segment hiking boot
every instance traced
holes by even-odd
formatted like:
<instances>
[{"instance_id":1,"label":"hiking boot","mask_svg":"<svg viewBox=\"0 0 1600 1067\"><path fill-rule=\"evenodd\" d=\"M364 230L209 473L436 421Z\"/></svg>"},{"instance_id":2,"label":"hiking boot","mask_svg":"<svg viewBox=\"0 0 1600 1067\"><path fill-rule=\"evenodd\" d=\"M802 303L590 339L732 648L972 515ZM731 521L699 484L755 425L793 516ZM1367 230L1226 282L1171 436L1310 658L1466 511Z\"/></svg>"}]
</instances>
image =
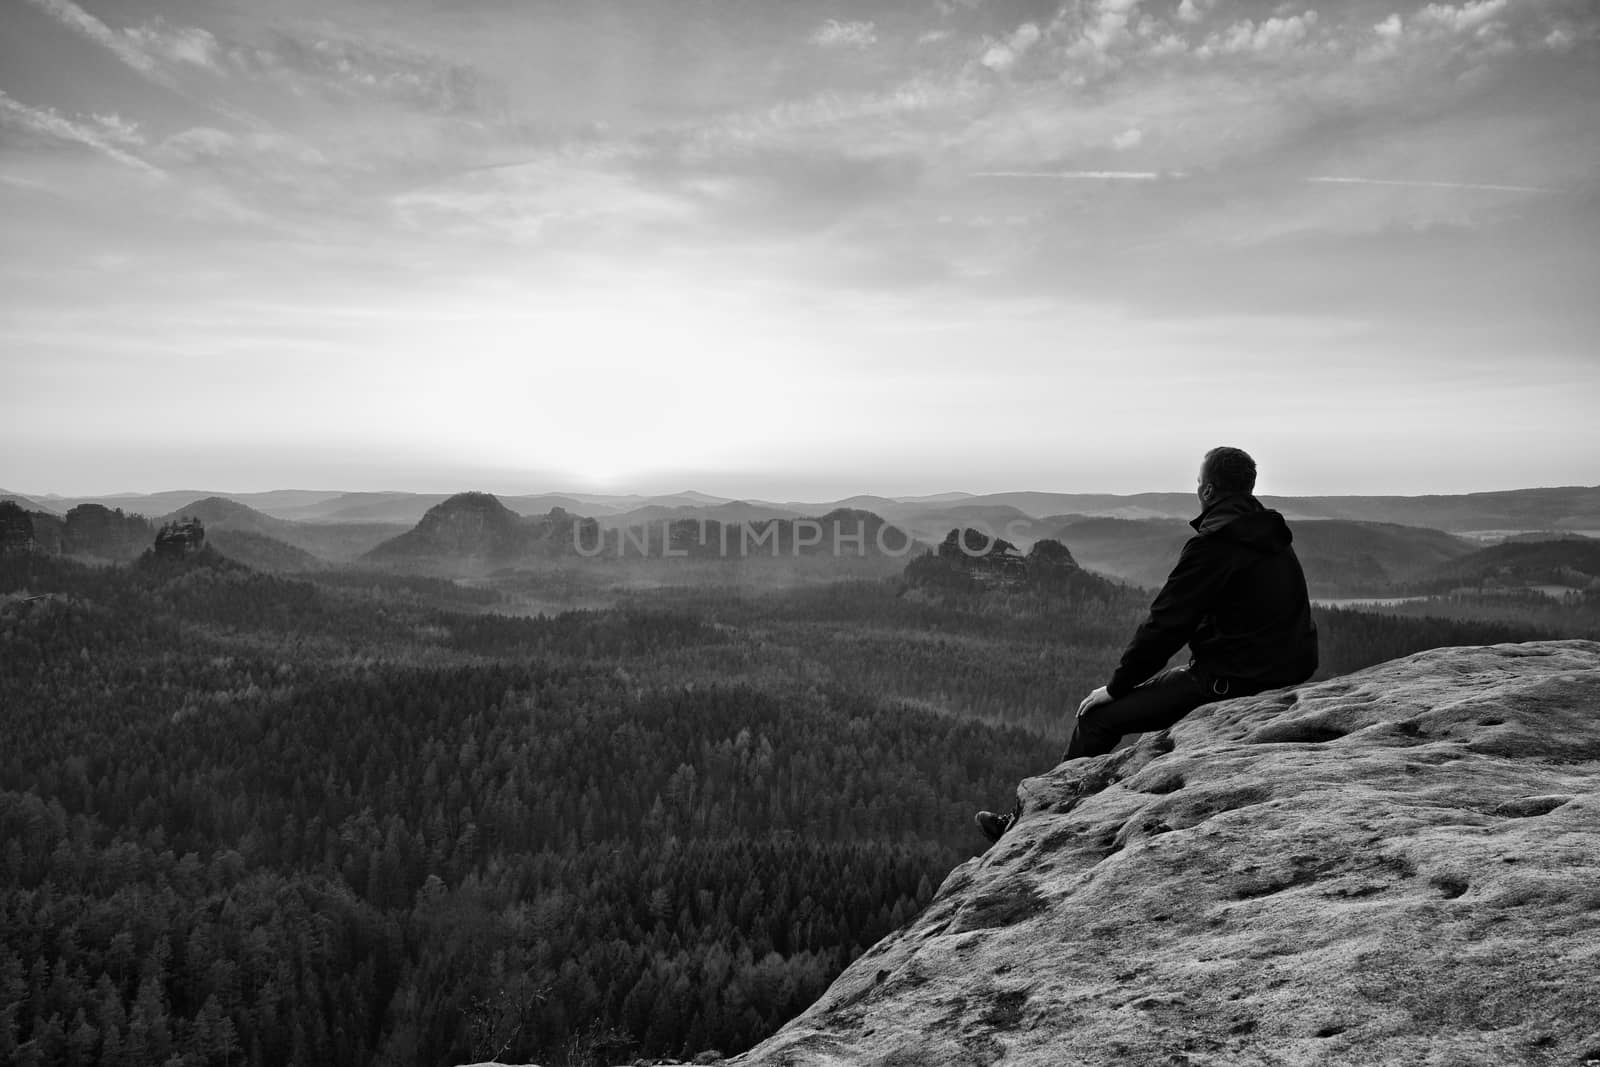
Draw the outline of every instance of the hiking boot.
<instances>
[{"instance_id":1,"label":"hiking boot","mask_svg":"<svg viewBox=\"0 0 1600 1067\"><path fill-rule=\"evenodd\" d=\"M977 812L973 819L980 830L990 842L997 842L1010 827L1015 823L1017 816L1015 811L1000 814L984 810Z\"/></svg>"}]
</instances>

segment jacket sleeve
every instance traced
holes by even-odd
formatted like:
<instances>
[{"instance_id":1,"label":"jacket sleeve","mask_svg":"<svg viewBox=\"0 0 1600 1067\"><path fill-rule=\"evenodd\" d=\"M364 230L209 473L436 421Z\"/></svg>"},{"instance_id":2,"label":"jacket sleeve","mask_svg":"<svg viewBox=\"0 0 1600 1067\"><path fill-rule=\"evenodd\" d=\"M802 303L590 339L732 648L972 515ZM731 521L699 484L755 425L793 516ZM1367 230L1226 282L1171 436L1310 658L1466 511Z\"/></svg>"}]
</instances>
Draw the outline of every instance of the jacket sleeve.
<instances>
[{"instance_id":1,"label":"jacket sleeve","mask_svg":"<svg viewBox=\"0 0 1600 1067\"><path fill-rule=\"evenodd\" d=\"M1194 536L1187 541L1175 566L1125 651L1106 689L1113 699L1120 698L1161 669L1172 655L1189 642L1231 572L1232 553L1214 537Z\"/></svg>"}]
</instances>

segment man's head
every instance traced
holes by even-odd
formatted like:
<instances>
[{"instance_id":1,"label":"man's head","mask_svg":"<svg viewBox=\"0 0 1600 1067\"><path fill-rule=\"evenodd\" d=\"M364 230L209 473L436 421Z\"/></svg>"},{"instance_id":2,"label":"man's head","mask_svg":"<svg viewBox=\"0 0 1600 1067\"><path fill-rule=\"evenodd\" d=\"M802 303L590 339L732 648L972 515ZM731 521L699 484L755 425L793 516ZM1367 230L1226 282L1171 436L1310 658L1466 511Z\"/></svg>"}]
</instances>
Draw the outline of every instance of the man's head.
<instances>
[{"instance_id":1,"label":"man's head","mask_svg":"<svg viewBox=\"0 0 1600 1067\"><path fill-rule=\"evenodd\" d=\"M1242 492L1253 492L1256 479L1256 466L1254 460L1243 450L1227 446L1219 446L1205 453L1197 480L1197 494L1203 507L1226 495Z\"/></svg>"}]
</instances>

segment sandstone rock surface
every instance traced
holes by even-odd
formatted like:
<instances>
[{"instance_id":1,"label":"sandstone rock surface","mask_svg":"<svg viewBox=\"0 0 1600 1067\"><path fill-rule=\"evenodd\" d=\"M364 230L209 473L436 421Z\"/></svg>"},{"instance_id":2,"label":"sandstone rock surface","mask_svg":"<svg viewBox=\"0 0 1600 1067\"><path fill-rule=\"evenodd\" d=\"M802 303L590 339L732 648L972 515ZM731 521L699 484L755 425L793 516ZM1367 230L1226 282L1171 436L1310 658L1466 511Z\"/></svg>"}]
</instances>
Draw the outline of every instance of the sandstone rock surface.
<instances>
[{"instance_id":1,"label":"sandstone rock surface","mask_svg":"<svg viewBox=\"0 0 1600 1067\"><path fill-rule=\"evenodd\" d=\"M741 1065L1116 1065L1545 1064L1575 1067L1600 1058L1600 643L1564 641L1430 651L1329 681L1206 706L1173 728L1109 756L1075 760L1021 784L1025 816L999 844L951 872L925 913L854 962L817 1003L767 1041L730 1062Z\"/></svg>"}]
</instances>

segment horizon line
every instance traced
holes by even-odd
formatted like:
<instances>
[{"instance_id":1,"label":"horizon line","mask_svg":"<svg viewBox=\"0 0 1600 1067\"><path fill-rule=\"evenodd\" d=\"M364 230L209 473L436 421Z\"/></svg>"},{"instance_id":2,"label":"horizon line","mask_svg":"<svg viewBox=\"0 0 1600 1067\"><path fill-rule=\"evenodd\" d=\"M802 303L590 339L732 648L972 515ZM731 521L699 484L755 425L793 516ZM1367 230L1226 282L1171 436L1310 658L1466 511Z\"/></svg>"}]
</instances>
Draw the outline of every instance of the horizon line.
<instances>
[{"instance_id":1,"label":"horizon line","mask_svg":"<svg viewBox=\"0 0 1600 1067\"><path fill-rule=\"evenodd\" d=\"M334 496L372 494L449 497L474 491L505 498L560 496L611 499L635 498L643 500L694 495L712 498L706 506L755 501L777 504L837 503L857 497L875 497L900 503L909 502L942 503L928 498L947 497L977 498L1029 494L1051 496L1100 496L1127 497L1169 495L1194 496L1194 488L1123 490L1083 489L1013 489L984 491L952 490L899 493L860 491L834 496L780 498L769 494L724 495L691 488L653 492L639 490L547 489L499 491L479 488L449 489L368 489L280 487L248 490L179 488L88 493L30 492L0 487L0 498L17 497L35 501L136 499L183 493L221 497L257 496L275 493L325 493ZM1498 493L1561 490L1600 490L1600 485L1571 484L1531 485L1452 491L1399 492L1395 491L1327 492L1255 491L1255 496L1288 499L1343 498L1402 498L1457 497Z\"/></svg>"}]
</instances>

